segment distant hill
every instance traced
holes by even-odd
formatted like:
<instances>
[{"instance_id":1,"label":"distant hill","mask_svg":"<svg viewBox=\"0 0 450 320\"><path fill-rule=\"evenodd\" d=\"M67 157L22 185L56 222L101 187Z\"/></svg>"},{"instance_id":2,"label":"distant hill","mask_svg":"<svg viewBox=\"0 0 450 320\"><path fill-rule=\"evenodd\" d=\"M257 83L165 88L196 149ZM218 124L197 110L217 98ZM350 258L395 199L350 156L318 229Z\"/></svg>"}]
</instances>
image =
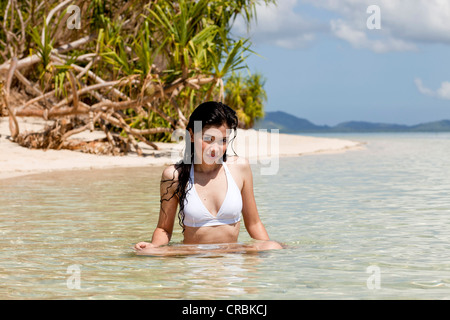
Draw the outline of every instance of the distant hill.
<instances>
[{"instance_id":1,"label":"distant hill","mask_svg":"<svg viewBox=\"0 0 450 320\"><path fill-rule=\"evenodd\" d=\"M414 125L410 126L406 125L380 123L376 123L359 121L350 121L341 123L334 126L325 126L316 125L309 121L281 111L277 111L273 112L266 112L264 120L263 118L255 124L254 129L278 129L282 132L286 133L303 132L313 132L317 133L322 132L339 132L343 133L348 132L450 132L450 120L444 120Z\"/></svg>"},{"instance_id":2,"label":"distant hill","mask_svg":"<svg viewBox=\"0 0 450 320\"><path fill-rule=\"evenodd\" d=\"M351 121L347 122L343 122L331 128L333 132L401 132L408 131L409 127L405 125L391 124L380 123L376 123L357 121Z\"/></svg>"},{"instance_id":3,"label":"distant hill","mask_svg":"<svg viewBox=\"0 0 450 320\"><path fill-rule=\"evenodd\" d=\"M443 120L439 121L420 124L412 126L411 127L412 130L417 131L449 131L450 125L450 120Z\"/></svg>"},{"instance_id":4,"label":"distant hill","mask_svg":"<svg viewBox=\"0 0 450 320\"><path fill-rule=\"evenodd\" d=\"M299 118L287 113L280 111L274 112L266 112L264 120L258 122L254 127L271 129L279 129L280 131L287 132L318 131L327 130L331 128L327 126L320 126L316 125L305 119Z\"/></svg>"}]
</instances>

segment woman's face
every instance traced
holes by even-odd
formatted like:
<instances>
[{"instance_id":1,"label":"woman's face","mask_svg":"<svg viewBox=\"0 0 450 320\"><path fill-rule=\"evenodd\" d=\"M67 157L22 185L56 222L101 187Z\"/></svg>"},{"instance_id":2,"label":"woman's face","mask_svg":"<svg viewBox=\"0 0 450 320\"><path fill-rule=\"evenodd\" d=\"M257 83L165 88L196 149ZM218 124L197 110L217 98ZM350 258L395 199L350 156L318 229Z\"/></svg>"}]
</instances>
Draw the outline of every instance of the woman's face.
<instances>
[{"instance_id":1,"label":"woman's face","mask_svg":"<svg viewBox=\"0 0 450 320\"><path fill-rule=\"evenodd\" d=\"M194 144L195 156L194 163L201 163L212 164L217 163L218 160L222 158L222 157L226 151L231 131L226 125L219 126L209 126L201 129L201 134L192 134L191 130L191 140Z\"/></svg>"}]
</instances>

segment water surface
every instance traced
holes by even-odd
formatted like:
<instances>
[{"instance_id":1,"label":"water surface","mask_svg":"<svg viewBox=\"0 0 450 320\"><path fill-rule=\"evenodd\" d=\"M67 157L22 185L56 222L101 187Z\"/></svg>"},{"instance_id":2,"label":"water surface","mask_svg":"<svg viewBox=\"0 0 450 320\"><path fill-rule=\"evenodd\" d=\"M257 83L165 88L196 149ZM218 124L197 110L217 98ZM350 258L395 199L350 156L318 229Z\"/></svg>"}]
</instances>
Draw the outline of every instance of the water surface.
<instances>
[{"instance_id":1,"label":"water surface","mask_svg":"<svg viewBox=\"0 0 450 320\"><path fill-rule=\"evenodd\" d=\"M159 202L159 182L162 168L155 167L103 170L92 170L33 175L0 181L0 298L7 299L337 299L450 299L450 161L450 134L440 134L384 134L340 135L346 139L368 142L364 150L335 154L282 158L276 175L264 176L260 174L261 164L253 164L255 195L261 217L271 237L288 245L287 249L256 254L232 254L173 257L136 257L130 249L135 242L150 239L158 218ZM79 287L73 285L73 274L67 272L74 268L79 271ZM178 244L182 239L181 230L176 224L173 241ZM246 243L251 241L242 224L240 241Z\"/></svg>"}]
</instances>

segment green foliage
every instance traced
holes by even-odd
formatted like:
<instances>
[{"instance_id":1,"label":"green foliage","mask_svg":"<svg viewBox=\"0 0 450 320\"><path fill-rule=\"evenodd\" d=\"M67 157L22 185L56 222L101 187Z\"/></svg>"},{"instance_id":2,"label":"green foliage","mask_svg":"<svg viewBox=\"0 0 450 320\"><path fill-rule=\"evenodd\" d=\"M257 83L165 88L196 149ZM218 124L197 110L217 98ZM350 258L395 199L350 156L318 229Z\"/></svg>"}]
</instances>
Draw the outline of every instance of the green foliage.
<instances>
[{"instance_id":1,"label":"green foliage","mask_svg":"<svg viewBox=\"0 0 450 320\"><path fill-rule=\"evenodd\" d=\"M72 68L71 65L76 59L76 57L72 57L68 59L68 60L65 64L61 65L55 65L53 71L54 69L54 77L53 75L54 81L55 95L58 97L64 96L67 97L67 91L65 85L66 82L69 77L68 72L69 70L73 70L73 66Z\"/></svg>"},{"instance_id":2,"label":"green foliage","mask_svg":"<svg viewBox=\"0 0 450 320\"><path fill-rule=\"evenodd\" d=\"M41 58L42 62L43 63L39 64L40 72L39 78L41 79L48 70L49 65L51 60L50 59L50 54L53 49L51 37L47 26L44 22L43 30L44 32L43 43L41 37L41 33L39 32L37 27L29 27L28 33L32 38L37 47L36 49ZM45 16L44 19L45 22Z\"/></svg>"},{"instance_id":3,"label":"green foliage","mask_svg":"<svg viewBox=\"0 0 450 320\"><path fill-rule=\"evenodd\" d=\"M50 0L41 3L31 0L31 6L20 5L22 20L28 21L27 36L23 43L14 43L14 47L24 50L16 56L25 57L36 52L42 60L30 74L36 71L44 92L55 90L56 96L67 95L66 89L70 87L68 73L72 69L71 65L76 64L83 69L91 61L87 59L76 60L78 56L95 56L94 62L88 69L105 82L124 79L126 85L114 86L122 95L111 95L112 88L103 89L99 92L114 101L123 100L125 95L130 101L148 95L156 96L150 104L120 111L129 127L141 129L160 128L175 128L183 125L184 120L198 104L206 100L222 100L237 110L244 127L251 127L255 119L262 116L264 103L266 99L261 75L256 75L245 78L235 73L246 67L245 60L252 52L250 39L235 38L230 31L236 18L241 15L249 26L256 17L256 4L272 3L276 0L150 0L146 1L136 0L76 0L72 3L81 7L81 30L70 30L62 25L67 13L66 7L54 13L47 26L46 15L62 1ZM63 55L61 63L52 59L52 49L89 35L93 35L96 39ZM99 96L84 94L79 100L89 105L100 102ZM80 88L97 83L86 74L78 79ZM19 36L22 28L16 15L14 25L6 27ZM150 136L151 139L169 140L170 133L160 133ZM178 84L176 89L167 94L158 95L163 89ZM3 33L0 37L0 51L6 39ZM5 1L1 1L0 8L4 14ZM11 53L4 49L2 60ZM15 42L20 36L10 38Z\"/></svg>"},{"instance_id":4,"label":"green foliage","mask_svg":"<svg viewBox=\"0 0 450 320\"><path fill-rule=\"evenodd\" d=\"M267 95L264 89L265 79L263 79L262 75L258 73L244 77L240 74L233 73L227 80L225 87L226 97L224 102L237 112L241 127L248 128L253 127L255 121L263 117L264 117L264 103L267 99Z\"/></svg>"}]
</instances>

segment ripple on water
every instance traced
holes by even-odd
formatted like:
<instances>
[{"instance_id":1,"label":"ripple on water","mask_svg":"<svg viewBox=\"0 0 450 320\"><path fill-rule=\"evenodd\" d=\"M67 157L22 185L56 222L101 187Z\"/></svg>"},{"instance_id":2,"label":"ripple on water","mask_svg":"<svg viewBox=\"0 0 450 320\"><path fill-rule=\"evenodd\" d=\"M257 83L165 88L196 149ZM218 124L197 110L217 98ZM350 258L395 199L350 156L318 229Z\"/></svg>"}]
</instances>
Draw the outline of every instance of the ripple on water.
<instances>
[{"instance_id":1,"label":"ripple on water","mask_svg":"<svg viewBox=\"0 0 450 320\"><path fill-rule=\"evenodd\" d=\"M365 150L329 155L318 155L280 159L278 174L271 176L259 175L259 164L254 165L254 184L259 213L271 237L286 244L287 249L257 254L226 254L218 256L150 257L136 257L130 249L135 242L150 239L159 214L159 184L161 168L139 168L58 173L31 176L8 180L8 185L0 184L0 280L0 297L14 299L55 299L62 298L85 299L285 299L362 299L444 299L450 297L450 265L447 258L450 247L450 229L448 193L450 189L450 176L441 173L449 171L450 135L434 136L424 135L365 135L359 139L369 142ZM81 289L68 289L69 266L79 265ZM366 270L379 270L380 288L373 290L367 286L372 274ZM180 242L182 238L180 227L175 223L173 242ZM248 242L250 238L242 225L240 242Z\"/></svg>"}]
</instances>

